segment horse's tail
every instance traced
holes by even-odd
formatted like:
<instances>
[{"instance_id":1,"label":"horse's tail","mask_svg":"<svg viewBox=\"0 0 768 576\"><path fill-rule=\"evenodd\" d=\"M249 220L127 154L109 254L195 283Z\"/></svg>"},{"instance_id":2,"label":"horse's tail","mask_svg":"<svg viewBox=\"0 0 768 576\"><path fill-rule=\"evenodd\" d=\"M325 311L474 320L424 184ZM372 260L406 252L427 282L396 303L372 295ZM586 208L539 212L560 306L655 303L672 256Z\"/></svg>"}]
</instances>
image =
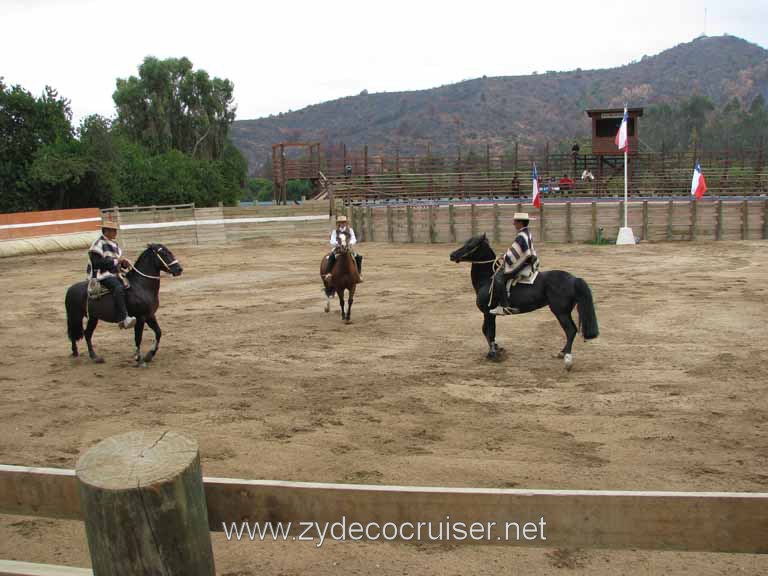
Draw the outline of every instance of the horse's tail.
<instances>
[{"instance_id":1,"label":"horse's tail","mask_svg":"<svg viewBox=\"0 0 768 576\"><path fill-rule=\"evenodd\" d=\"M588 340L596 338L599 334L599 330L592 293L587 283L582 278L575 278L575 291L579 316L579 322L582 332L584 340Z\"/></svg>"},{"instance_id":2,"label":"horse's tail","mask_svg":"<svg viewBox=\"0 0 768 576\"><path fill-rule=\"evenodd\" d=\"M67 291L65 299L65 304L67 316L67 330L69 338L73 343L83 338L84 334L83 327L83 318L85 315L82 305L82 300L79 294L78 285L73 285Z\"/></svg>"}]
</instances>

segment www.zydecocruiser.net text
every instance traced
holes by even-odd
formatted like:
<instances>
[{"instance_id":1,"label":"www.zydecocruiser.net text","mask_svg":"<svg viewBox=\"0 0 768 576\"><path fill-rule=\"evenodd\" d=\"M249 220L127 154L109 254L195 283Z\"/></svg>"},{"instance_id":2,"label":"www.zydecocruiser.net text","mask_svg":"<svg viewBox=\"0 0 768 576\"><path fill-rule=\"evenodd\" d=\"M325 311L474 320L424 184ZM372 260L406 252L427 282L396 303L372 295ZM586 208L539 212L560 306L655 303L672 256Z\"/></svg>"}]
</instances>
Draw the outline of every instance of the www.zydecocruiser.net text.
<instances>
[{"instance_id":1,"label":"www.zydecocruiser.net text","mask_svg":"<svg viewBox=\"0 0 768 576\"><path fill-rule=\"evenodd\" d=\"M530 541L538 540L546 541L546 522L543 516L536 521L518 522L474 522L454 521L447 515L444 521L388 523L349 521L344 515L338 522L272 522L268 523L250 522L222 522L223 530L228 541L285 541L314 542L318 548L328 539L336 541L380 541L456 542L469 541L481 542Z\"/></svg>"}]
</instances>

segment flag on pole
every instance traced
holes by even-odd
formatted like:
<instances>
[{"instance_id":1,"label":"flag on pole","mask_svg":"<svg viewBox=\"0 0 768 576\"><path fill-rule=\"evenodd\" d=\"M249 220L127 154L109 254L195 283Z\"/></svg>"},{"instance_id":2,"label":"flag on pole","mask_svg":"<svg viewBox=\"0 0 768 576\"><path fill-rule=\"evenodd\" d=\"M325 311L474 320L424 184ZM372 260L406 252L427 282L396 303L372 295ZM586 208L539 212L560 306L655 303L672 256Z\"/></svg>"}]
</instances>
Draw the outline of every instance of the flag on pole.
<instances>
[{"instance_id":1,"label":"flag on pole","mask_svg":"<svg viewBox=\"0 0 768 576\"><path fill-rule=\"evenodd\" d=\"M620 151L628 151L628 115L627 108L625 107L622 121L618 132L615 138L615 143L619 150Z\"/></svg>"},{"instance_id":2,"label":"flag on pole","mask_svg":"<svg viewBox=\"0 0 768 576\"><path fill-rule=\"evenodd\" d=\"M533 167L532 180L532 201L533 205L537 208L541 208L541 200L538 181L538 176L536 166L534 161Z\"/></svg>"},{"instance_id":3,"label":"flag on pole","mask_svg":"<svg viewBox=\"0 0 768 576\"><path fill-rule=\"evenodd\" d=\"M697 161L694 168L692 181L691 188L691 194L697 201L701 198L707 190L706 182L703 174L701 170L699 162Z\"/></svg>"}]
</instances>

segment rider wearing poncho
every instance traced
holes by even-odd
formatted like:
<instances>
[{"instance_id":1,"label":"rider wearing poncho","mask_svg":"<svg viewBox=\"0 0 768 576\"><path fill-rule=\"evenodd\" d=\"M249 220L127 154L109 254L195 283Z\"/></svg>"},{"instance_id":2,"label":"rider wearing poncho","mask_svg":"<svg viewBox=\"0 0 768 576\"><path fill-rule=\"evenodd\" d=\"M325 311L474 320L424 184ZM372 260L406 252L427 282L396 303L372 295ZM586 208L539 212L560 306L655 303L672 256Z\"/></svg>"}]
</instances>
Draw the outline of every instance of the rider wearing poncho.
<instances>
[{"instance_id":1,"label":"rider wearing poncho","mask_svg":"<svg viewBox=\"0 0 768 576\"><path fill-rule=\"evenodd\" d=\"M506 284L511 279L518 281L529 281L538 271L539 261L533 245L533 239L528 226L531 219L527 213L515 213L513 223L518 233L512 245L505 253L503 271L499 269L494 278L493 293L498 305L488 312L497 315L504 315L514 313L514 311L510 306Z\"/></svg>"},{"instance_id":2,"label":"rider wearing poncho","mask_svg":"<svg viewBox=\"0 0 768 576\"><path fill-rule=\"evenodd\" d=\"M130 268L130 263L127 259L122 257L122 251L116 240L118 227L116 223L106 220L102 225L102 235L93 242L88 251L89 261L87 268L87 280L96 279L111 293L115 301L119 320L118 324L122 328L129 328L135 325L136 319L128 315L125 299L125 289L122 280L117 276L123 268Z\"/></svg>"},{"instance_id":3,"label":"rider wearing poncho","mask_svg":"<svg viewBox=\"0 0 768 576\"><path fill-rule=\"evenodd\" d=\"M326 272L326 278L330 278L331 272L336 260L336 253L341 244L339 238L340 234L346 234L348 238L348 246L354 246L357 242L354 230L348 224L347 217L343 215L338 215L336 221L336 228L332 231L330 239L330 244L333 248L332 252L329 254ZM359 281L362 282L362 261L363 257L353 251L353 255L355 259L357 266Z\"/></svg>"}]
</instances>

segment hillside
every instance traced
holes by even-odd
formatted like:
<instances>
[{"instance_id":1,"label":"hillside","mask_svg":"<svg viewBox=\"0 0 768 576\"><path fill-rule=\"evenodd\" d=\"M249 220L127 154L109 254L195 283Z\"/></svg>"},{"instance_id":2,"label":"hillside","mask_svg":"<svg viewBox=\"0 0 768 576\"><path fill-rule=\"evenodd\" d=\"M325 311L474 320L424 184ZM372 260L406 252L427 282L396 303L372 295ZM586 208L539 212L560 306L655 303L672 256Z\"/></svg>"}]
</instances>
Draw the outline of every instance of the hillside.
<instances>
[{"instance_id":1,"label":"hillside","mask_svg":"<svg viewBox=\"0 0 768 576\"><path fill-rule=\"evenodd\" d=\"M263 164L271 152L271 145L283 141L320 141L326 149L344 143L353 150L369 144L372 153L393 153L399 147L402 154L424 153L428 143L434 153L454 153L457 147L483 149L488 142L498 152L517 139L522 146L533 147L547 141L558 142L588 135L588 120L583 110L596 107L645 106L678 100L696 93L706 95L719 105L735 96L747 103L760 92L768 99L768 50L734 36L700 38L619 68L546 73L537 75L481 78L421 91L366 94L342 98L269 118L235 121L231 131L232 139L246 157L252 170Z\"/></svg>"}]
</instances>

